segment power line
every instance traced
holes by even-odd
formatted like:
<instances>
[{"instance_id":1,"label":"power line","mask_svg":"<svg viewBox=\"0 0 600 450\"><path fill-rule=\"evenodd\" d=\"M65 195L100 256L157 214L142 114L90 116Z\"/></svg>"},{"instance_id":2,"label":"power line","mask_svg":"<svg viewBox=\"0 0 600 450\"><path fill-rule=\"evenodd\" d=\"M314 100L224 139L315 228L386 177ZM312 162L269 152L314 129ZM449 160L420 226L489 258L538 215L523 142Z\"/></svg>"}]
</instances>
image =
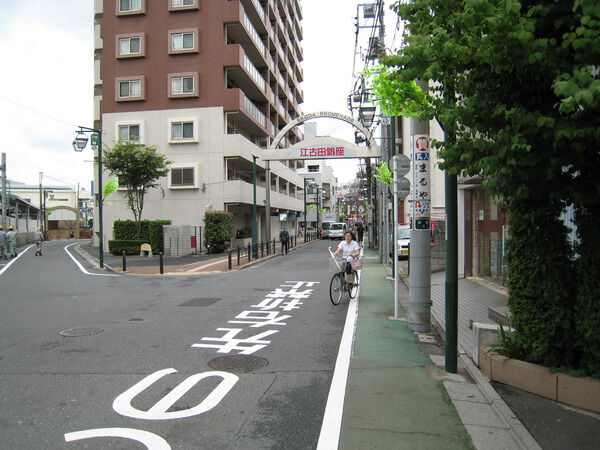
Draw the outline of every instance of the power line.
<instances>
[{"instance_id":1,"label":"power line","mask_svg":"<svg viewBox=\"0 0 600 450\"><path fill-rule=\"evenodd\" d=\"M47 118L54 121L67 125L77 128L75 127L79 126L47 114L36 110L32 108L22 104L10 98L9 98L2 94L0 94L0 98L12 103L28 111L33 113Z\"/></svg>"}]
</instances>

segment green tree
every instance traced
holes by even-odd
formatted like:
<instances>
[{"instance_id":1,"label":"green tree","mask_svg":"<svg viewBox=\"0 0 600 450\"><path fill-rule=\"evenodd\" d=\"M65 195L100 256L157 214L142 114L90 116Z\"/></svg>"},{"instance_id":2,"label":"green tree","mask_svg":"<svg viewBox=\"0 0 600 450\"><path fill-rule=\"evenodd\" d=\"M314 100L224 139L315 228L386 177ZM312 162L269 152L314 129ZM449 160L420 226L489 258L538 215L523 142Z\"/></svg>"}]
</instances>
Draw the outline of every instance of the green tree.
<instances>
[{"instance_id":1,"label":"green tree","mask_svg":"<svg viewBox=\"0 0 600 450\"><path fill-rule=\"evenodd\" d=\"M231 213L223 211L215 211L213 212L206 212L204 217L205 227L205 245L208 249L210 253L220 253L228 248L233 235L234 219Z\"/></svg>"},{"instance_id":2,"label":"green tree","mask_svg":"<svg viewBox=\"0 0 600 450\"><path fill-rule=\"evenodd\" d=\"M398 2L393 7L406 24L409 32L399 53L384 59L384 67L375 78L374 95L385 98L381 107L420 119L435 117L447 135L445 141L435 143L442 161L441 167L452 173L481 176L489 192L502 198L510 209L509 275L510 303L514 324L525 352L534 360L551 365L571 364L575 356L569 347L575 326L574 302L576 291L573 251L566 238L567 230L558 217L566 205L575 204L580 211L578 218L598 217L599 184L597 175L600 168L598 150L600 131L598 63L600 59L600 6L593 0L554 1L482 0L415 0L408 4ZM600 299L598 285L580 263L579 275L595 290L595 298ZM599 229L589 225L579 238L597 243ZM418 92L414 80L430 80L430 93ZM588 294L581 302L581 310L597 309L599 300L591 304ZM597 251L580 257L598 262Z\"/></svg>"},{"instance_id":3,"label":"green tree","mask_svg":"<svg viewBox=\"0 0 600 450\"><path fill-rule=\"evenodd\" d=\"M135 142L128 141L115 144L112 148L104 150L103 164L110 173L118 177L119 185L126 187L127 203L133 214L136 225L136 238L140 239L142 214L145 196L149 189L160 187L159 178L167 175L171 161L167 160L165 155L159 154L155 147L151 147Z\"/></svg>"}]
</instances>

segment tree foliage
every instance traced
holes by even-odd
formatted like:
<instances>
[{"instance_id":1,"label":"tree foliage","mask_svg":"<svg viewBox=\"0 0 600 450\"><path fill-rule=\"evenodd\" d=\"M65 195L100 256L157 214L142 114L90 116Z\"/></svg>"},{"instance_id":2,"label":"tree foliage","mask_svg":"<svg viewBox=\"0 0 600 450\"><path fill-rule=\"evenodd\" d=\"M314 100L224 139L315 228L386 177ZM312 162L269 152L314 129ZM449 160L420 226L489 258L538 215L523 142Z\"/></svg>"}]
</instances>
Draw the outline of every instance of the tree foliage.
<instances>
[{"instance_id":1,"label":"tree foliage","mask_svg":"<svg viewBox=\"0 0 600 450\"><path fill-rule=\"evenodd\" d=\"M118 177L118 184L126 188L127 203L133 214L136 225L136 238L140 239L141 227L141 221L145 195L151 188L160 187L159 178L167 175L171 161L167 160L166 156L158 153L155 147L151 147L135 142L128 141L116 143L111 149L104 149L103 165L112 174Z\"/></svg>"},{"instance_id":2,"label":"tree foliage","mask_svg":"<svg viewBox=\"0 0 600 450\"><path fill-rule=\"evenodd\" d=\"M224 211L215 211L211 212L206 212L204 217L205 227L205 245L210 253L220 253L228 248L233 235L234 219L231 213Z\"/></svg>"},{"instance_id":3,"label":"tree foliage","mask_svg":"<svg viewBox=\"0 0 600 450\"><path fill-rule=\"evenodd\" d=\"M597 318L600 301L600 287L589 269L600 260L599 227L589 225L600 212L600 152L600 81L598 76L600 57L600 4L595 0L550 1L535 0L415 0L410 3L398 2L393 7L406 24L405 46L395 55L384 58L384 67L374 77L375 92L385 110L421 119L435 117L446 134L446 141L435 143L442 161L441 167L452 173L481 177L489 192L503 199L510 209L509 274L510 303L514 325L520 337L524 352L536 361L553 365L572 364L587 351L580 347L578 356L566 348L567 336L588 337L586 343L597 358L600 351L600 343L576 323L586 314ZM560 214L570 203L576 206L581 244L576 264L573 250L566 240L567 230L559 219ZM413 88L415 80L429 80L429 92L421 94Z\"/></svg>"}]
</instances>

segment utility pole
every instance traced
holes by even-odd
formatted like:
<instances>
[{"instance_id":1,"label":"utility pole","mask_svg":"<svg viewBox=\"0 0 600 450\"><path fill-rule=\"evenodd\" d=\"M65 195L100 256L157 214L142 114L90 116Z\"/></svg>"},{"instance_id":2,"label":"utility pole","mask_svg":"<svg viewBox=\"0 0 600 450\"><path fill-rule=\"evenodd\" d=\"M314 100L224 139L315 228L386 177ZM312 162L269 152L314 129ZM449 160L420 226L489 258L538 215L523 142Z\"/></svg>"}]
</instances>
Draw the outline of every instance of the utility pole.
<instances>
[{"instance_id":1,"label":"utility pole","mask_svg":"<svg viewBox=\"0 0 600 450\"><path fill-rule=\"evenodd\" d=\"M256 162L257 156L252 155L253 161L252 171L253 183L253 194L252 217L252 255L255 260L258 256L257 253L258 234L257 219L256 196L256 185L257 181L256 170Z\"/></svg>"},{"instance_id":2,"label":"utility pole","mask_svg":"<svg viewBox=\"0 0 600 450\"><path fill-rule=\"evenodd\" d=\"M2 182L2 204L1 211L2 215L1 224L6 231L6 221L7 199L7 192L6 185L7 181L6 168L6 153L2 153L1 158Z\"/></svg>"},{"instance_id":3,"label":"utility pole","mask_svg":"<svg viewBox=\"0 0 600 450\"><path fill-rule=\"evenodd\" d=\"M44 225L44 220L42 216L42 186L43 172L39 172L39 200L38 221L38 226L43 229L42 230L43 232L46 231Z\"/></svg>"},{"instance_id":4,"label":"utility pole","mask_svg":"<svg viewBox=\"0 0 600 450\"><path fill-rule=\"evenodd\" d=\"M266 179L266 202L265 206L266 224L266 240L268 243L271 239L271 222L270 213L271 215L270 208L270 188L271 184L270 165L270 161L265 161Z\"/></svg>"},{"instance_id":5,"label":"utility pole","mask_svg":"<svg viewBox=\"0 0 600 450\"><path fill-rule=\"evenodd\" d=\"M430 194L430 157L429 122L411 119L412 173L413 178L412 187L412 200L411 207L412 223L409 258L410 266L409 281L410 279L408 326L409 330L417 332L431 332L431 258L430 235L430 211L431 207ZM419 85L423 91L427 93L427 82L419 81Z\"/></svg>"}]
</instances>

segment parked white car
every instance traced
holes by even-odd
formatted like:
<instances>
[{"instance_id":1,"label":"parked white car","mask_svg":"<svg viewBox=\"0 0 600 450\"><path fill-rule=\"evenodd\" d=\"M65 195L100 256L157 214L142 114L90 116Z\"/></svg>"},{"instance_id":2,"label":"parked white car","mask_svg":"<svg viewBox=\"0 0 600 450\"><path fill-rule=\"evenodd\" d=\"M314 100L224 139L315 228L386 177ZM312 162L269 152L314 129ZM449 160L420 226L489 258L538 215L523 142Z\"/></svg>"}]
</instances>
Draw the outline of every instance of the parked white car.
<instances>
[{"instance_id":1,"label":"parked white car","mask_svg":"<svg viewBox=\"0 0 600 450\"><path fill-rule=\"evenodd\" d=\"M404 258L408 258L409 254L410 236L411 230L409 225L397 225L397 246L398 258L400 259Z\"/></svg>"}]
</instances>

